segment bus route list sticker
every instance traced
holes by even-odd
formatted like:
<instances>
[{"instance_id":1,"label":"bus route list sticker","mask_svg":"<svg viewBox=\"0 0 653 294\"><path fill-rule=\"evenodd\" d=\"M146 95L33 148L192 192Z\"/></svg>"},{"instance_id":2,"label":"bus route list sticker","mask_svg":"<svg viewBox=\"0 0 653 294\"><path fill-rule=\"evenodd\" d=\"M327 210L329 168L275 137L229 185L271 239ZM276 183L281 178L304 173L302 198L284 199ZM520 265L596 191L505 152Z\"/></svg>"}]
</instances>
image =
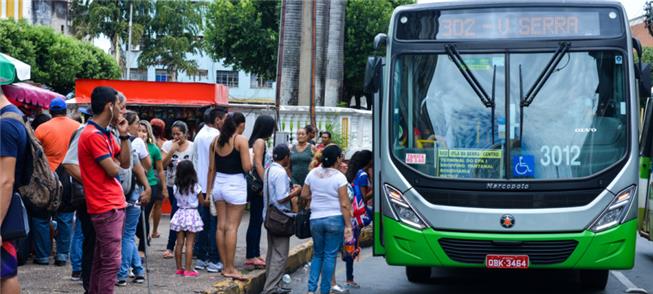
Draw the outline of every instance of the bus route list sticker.
<instances>
[{"instance_id":1,"label":"bus route list sticker","mask_svg":"<svg viewBox=\"0 0 653 294\"><path fill-rule=\"evenodd\" d=\"M513 177L520 178L530 178L534 177L534 172L535 160L533 155L514 155L512 158L513 173Z\"/></svg>"},{"instance_id":2,"label":"bus route list sticker","mask_svg":"<svg viewBox=\"0 0 653 294\"><path fill-rule=\"evenodd\" d=\"M405 163L408 164L417 164L422 165L426 164L426 154L420 153L406 153Z\"/></svg>"},{"instance_id":3,"label":"bus route list sticker","mask_svg":"<svg viewBox=\"0 0 653 294\"><path fill-rule=\"evenodd\" d=\"M459 178L496 178L500 177L502 157L502 150L466 149L440 149L437 153L437 172L440 177Z\"/></svg>"}]
</instances>

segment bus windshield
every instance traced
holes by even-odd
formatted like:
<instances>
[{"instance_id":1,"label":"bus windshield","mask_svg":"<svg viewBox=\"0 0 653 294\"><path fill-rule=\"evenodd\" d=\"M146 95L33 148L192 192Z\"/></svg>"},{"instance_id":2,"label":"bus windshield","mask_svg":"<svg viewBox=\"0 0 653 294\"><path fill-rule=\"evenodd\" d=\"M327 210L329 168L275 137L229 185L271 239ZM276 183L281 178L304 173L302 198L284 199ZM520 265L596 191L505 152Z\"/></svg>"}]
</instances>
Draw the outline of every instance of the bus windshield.
<instances>
[{"instance_id":1,"label":"bus windshield","mask_svg":"<svg viewBox=\"0 0 653 294\"><path fill-rule=\"evenodd\" d=\"M529 103L523 103L526 93L532 88L553 57L553 52L531 53L461 54L464 65L472 74L486 93L492 93L494 107L482 103L469 80L465 78L459 66L446 54L401 54L394 62L391 90L393 108L390 134L392 151L396 159L428 176L445 178L496 179L518 178L527 179L569 179L591 176L614 164L625 156L627 144L627 121L628 107L626 102L625 63L623 53L611 50L565 52Z\"/></svg>"}]
</instances>

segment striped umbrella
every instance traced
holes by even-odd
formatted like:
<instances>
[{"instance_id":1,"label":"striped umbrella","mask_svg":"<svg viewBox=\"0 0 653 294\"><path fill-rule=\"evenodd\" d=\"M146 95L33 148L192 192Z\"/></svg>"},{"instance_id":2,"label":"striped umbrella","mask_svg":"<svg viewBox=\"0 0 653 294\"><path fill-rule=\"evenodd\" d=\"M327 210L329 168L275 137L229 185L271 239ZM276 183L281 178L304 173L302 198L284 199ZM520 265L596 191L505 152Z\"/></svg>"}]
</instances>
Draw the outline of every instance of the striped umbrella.
<instances>
[{"instance_id":1,"label":"striped umbrella","mask_svg":"<svg viewBox=\"0 0 653 294\"><path fill-rule=\"evenodd\" d=\"M26 80L30 80L30 73L31 69L30 65L13 58L10 56L0 52L0 85L7 85L19 81Z\"/></svg>"}]
</instances>

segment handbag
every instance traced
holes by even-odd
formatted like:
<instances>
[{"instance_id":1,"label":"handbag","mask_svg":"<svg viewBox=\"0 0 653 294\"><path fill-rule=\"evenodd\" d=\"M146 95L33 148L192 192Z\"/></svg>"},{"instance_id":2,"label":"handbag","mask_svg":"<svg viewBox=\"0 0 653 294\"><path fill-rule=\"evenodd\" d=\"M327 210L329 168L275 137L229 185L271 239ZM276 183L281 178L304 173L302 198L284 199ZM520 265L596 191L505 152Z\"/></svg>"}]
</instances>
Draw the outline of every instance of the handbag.
<instances>
[{"instance_id":1,"label":"handbag","mask_svg":"<svg viewBox=\"0 0 653 294\"><path fill-rule=\"evenodd\" d=\"M247 182L248 188L253 192L257 194L261 193L263 189L263 183L262 181L257 174L255 169L253 169L249 172L244 174Z\"/></svg>"},{"instance_id":2,"label":"handbag","mask_svg":"<svg viewBox=\"0 0 653 294\"><path fill-rule=\"evenodd\" d=\"M310 208L303 208L295 215L295 235L300 239L304 239L312 237L310 226L310 220L311 212Z\"/></svg>"},{"instance_id":3,"label":"handbag","mask_svg":"<svg viewBox=\"0 0 653 294\"><path fill-rule=\"evenodd\" d=\"M284 237L290 237L295 233L295 229L294 218L285 213L270 201L269 188L269 169L266 172L266 183L265 187L267 190L267 198L268 206L265 221L264 223L265 227L272 235Z\"/></svg>"},{"instance_id":4,"label":"handbag","mask_svg":"<svg viewBox=\"0 0 653 294\"><path fill-rule=\"evenodd\" d=\"M19 193L14 193L12 197L6 214L0 229L0 233L3 241L8 240L14 240L27 237L29 230L28 218L26 209Z\"/></svg>"}]
</instances>

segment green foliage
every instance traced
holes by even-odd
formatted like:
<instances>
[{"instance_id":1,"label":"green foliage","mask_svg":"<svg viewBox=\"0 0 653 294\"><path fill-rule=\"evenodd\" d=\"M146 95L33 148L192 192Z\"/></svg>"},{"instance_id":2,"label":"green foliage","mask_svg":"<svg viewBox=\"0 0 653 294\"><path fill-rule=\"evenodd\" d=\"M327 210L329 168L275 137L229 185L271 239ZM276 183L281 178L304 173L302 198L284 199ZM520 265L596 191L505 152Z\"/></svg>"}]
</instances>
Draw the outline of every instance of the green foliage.
<instances>
[{"instance_id":1,"label":"green foliage","mask_svg":"<svg viewBox=\"0 0 653 294\"><path fill-rule=\"evenodd\" d=\"M344 61L345 66L344 79L345 97L358 96L363 96L363 82L368 56L379 55L382 53L375 52L373 48L373 39L379 33L387 33L389 28L389 22L394 8L400 5L413 4L414 0L348 0L346 10Z\"/></svg>"},{"instance_id":2,"label":"green foliage","mask_svg":"<svg viewBox=\"0 0 653 294\"><path fill-rule=\"evenodd\" d=\"M145 25L149 22L153 5L151 0L127 0L105 1L79 0L72 0L71 7L72 31L75 36L80 39L89 39L103 35L109 38L114 46L116 41L121 47L123 39L125 42L128 40L130 4L133 6L132 25L132 44L140 44L143 37ZM169 2L167 1L157 1L160 2Z\"/></svg>"},{"instance_id":3,"label":"green foliage","mask_svg":"<svg viewBox=\"0 0 653 294\"><path fill-rule=\"evenodd\" d=\"M342 150L344 154L348 148L348 137L342 135L341 125L338 122L337 117L333 117L328 119L327 118L324 128L324 130L328 131L331 135L331 143L338 145Z\"/></svg>"},{"instance_id":4,"label":"green foliage","mask_svg":"<svg viewBox=\"0 0 653 294\"><path fill-rule=\"evenodd\" d=\"M648 63L653 64L653 47L643 47L642 61L645 63Z\"/></svg>"},{"instance_id":5,"label":"green foliage","mask_svg":"<svg viewBox=\"0 0 653 294\"><path fill-rule=\"evenodd\" d=\"M31 78L34 82L50 86L56 93L67 94L73 90L75 80L83 78L104 79L120 78L120 69L114 60L100 49L87 42L80 41L57 33L48 27L38 26L33 26L23 22L18 23L8 20L0 20L0 51L31 65Z\"/></svg>"},{"instance_id":6,"label":"green foliage","mask_svg":"<svg viewBox=\"0 0 653 294\"><path fill-rule=\"evenodd\" d=\"M186 58L186 54L200 54L202 41L199 37L202 29L202 12L203 4L186 0L180 0L178 1L157 1L155 5L155 12L153 17L147 25L143 45L143 51L139 57L138 62L140 67L160 65L173 74L173 80L176 80L177 72L179 71L184 72L190 75L195 75L198 70L197 62Z\"/></svg>"},{"instance_id":7,"label":"green foliage","mask_svg":"<svg viewBox=\"0 0 653 294\"><path fill-rule=\"evenodd\" d=\"M206 50L215 60L222 59L225 64L231 65L235 68L256 74L266 80L274 79L276 75L279 17L279 1L259 0L244 0L240 1L230 0L216 0L210 5L205 32L206 38Z\"/></svg>"}]
</instances>

